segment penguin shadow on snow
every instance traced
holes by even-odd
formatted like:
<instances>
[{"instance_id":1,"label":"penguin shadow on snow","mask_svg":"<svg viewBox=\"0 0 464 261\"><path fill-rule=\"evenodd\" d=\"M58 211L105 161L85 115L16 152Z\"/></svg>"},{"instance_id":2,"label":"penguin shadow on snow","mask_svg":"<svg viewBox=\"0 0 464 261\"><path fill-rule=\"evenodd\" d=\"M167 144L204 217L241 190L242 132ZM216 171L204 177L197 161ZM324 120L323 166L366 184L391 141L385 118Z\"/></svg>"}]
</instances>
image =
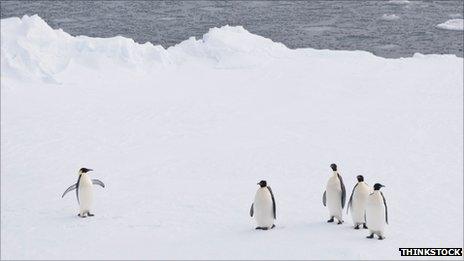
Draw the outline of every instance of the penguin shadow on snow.
<instances>
[{"instance_id":1,"label":"penguin shadow on snow","mask_svg":"<svg viewBox=\"0 0 464 261\"><path fill-rule=\"evenodd\" d=\"M348 225L345 221L342 225L329 225L323 221L317 222L311 222L305 223L305 227L308 233L316 234L325 235L329 237L332 236L337 237L341 240L352 242L354 241L360 242L373 241L366 238L369 234L367 229L363 229L355 230L350 222ZM379 240L374 240L377 241Z\"/></svg>"},{"instance_id":2,"label":"penguin shadow on snow","mask_svg":"<svg viewBox=\"0 0 464 261\"><path fill-rule=\"evenodd\" d=\"M303 225L307 228L313 229L316 230L327 231L327 229L330 229L332 231L341 231L339 230L348 231L356 231L353 227L351 223L346 224L348 223L346 221L339 225L332 225L334 226L328 225L326 221L319 221L315 222L307 222ZM366 232L367 230L364 229L364 230L361 229L357 231L362 231Z\"/></svg>"}]
</instances>

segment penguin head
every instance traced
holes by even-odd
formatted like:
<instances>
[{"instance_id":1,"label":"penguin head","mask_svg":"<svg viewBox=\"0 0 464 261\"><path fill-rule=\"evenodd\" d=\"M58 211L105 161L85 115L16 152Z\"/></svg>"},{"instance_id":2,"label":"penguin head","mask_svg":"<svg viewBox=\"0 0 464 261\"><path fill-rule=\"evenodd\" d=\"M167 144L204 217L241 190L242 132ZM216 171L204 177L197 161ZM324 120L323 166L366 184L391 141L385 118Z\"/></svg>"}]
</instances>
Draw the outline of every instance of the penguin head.
<instances>
[{"instance_id":1,"label":"penguin head","mask_svg":"<svg viewBox=\"0 0 464 261\"><path fill-rule=\"evenodd\" d=\"M337 165L334 163L333 162L330 166L333 171L337 171Z\"/></svg>"},{"instance_id":2,"label":"penguin head","mask_svg":"<svg viewBox=\"0 0 464 261\"><path fill-rule=\"evenodd\" d=\"M358 182L363 182L364 181L364 177L362 175L358 175L357 178Z\"/></svg>"},{"instance_id":3,"label":"penguin head","mask_svg":"<svg viewBox=\"0 0 464 261\"><path fill-rule=\"evenodd\" d=\"M374 190L379 190L383 187L385 187L385 186L379 183L376 183L374 186Z\"/></svg>"},{"instance_id":4,"label":"penguin head","mask_svg":"<svg viewBox=\"0 0 464 261\"><path fill-rule=\"evenodd\" d=\"M267 182L264 180L262 180L258 183L256 184L261 186L259 187L266 187L267 186Z\"/></svg>"},{"instance_id":5,"label":"penguin head","mask_svg":"<svg viewBox=\"0 0 464 261\"><path fill-rule=\"evenodd\" d=\"M93 169L83 168L82 167L79 171L79 174L87 173L88 172L93 171Z\"/></svg>"}]
</instances>

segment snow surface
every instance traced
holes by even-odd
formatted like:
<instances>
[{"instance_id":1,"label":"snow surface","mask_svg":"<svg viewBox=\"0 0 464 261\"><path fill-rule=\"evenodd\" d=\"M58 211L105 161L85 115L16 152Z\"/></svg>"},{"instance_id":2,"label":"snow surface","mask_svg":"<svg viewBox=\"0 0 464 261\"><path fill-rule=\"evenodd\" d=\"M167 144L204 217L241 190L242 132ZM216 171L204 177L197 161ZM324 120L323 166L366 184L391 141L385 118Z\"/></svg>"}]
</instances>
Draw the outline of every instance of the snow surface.
<instances>
[{"instance_id":1,"label":"snow surface","mask_svg":"<svg viewBox=\"0 0 464 261\"><path fill-rule=\"evenodd\" d=\"M389 21L398 20L400 17L394 14L383 14L381 18L383 20Z\"/></svg>"},{"instance_id":2,"label":"snow surface","mask_svg":"<svg viewBox=\"0 0 464 261\"><path fill-rule=\"evenodd\" d=\"M104 39L70 35L60 30L53 30L38 16L1 19L1 259L315 259L400 259L398 247L460 247L463 243L463 59L452 55L415 55L409 58L385 59L363 51L339 51L304 49L293 50L238 27L213 28L200 39L191 38L171 48L138 43L122 37ZM321 197L331 171L329 165L337 162L349 193L361 173L369 184L380 182L386 186L383 191L388 204L390 224L384 241L366 239L367 230L353 230L348 216L344 225L326 224L327 209L322 206ZM95 169L91 176L105 182L106 188L95 187L95 217L83 219L77 217L78 204L71 193L61 200L62 192L77 179L77 170L83 166ZM270 231L256 231L248 212L260 179L266 179L274 191L277 205L277 227Z\"/></svg>"},{"instance_id":3,"label":"snow surface","mask_svg":"<svg viewBox=\"0 0 464 261\"><path fill-rule=\"evenodd\" d=\"M389 0L388 3L391 4L396 4L401 5L408 4L412 3L408 0Z\"/></svg>"},{"instance_id":4,"label":"snow surface","mask_svg":"<svg viewBox=\"0 0 464 261\"><path fill-rule=\"evenodd\" d=\"M443 23L437 25L438 28L449 30L460 30L460 31L464 30L464 19L451 19Z\"/></svg>"}]
</instances>

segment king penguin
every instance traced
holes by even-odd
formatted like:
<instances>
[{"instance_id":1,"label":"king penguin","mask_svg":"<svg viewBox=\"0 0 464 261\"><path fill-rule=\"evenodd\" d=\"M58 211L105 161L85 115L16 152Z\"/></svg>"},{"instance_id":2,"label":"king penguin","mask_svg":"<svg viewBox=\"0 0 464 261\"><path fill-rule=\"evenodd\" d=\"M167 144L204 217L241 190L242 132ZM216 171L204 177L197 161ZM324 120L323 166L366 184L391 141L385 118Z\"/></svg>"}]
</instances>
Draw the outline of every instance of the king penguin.
<instances>
[{"instance_id":1,"label":"king penguin","mask_svg":"<svg viewBox=\"0 0 464 261\"><path fill-rule=\"evenodd\" d=\"M333 172L327 183L326 189L323 194L323 205L328 207L330 219L326 222L330 223L333 222L335 217L338 221L337 225L343 223L342 214L343 209L345 205L346 197L346 192L342 177L338 172L336 164L331 164L330 166Z\"/></svg>"},{"instance_id":2,"label":"king penguin","mask_svg":"<svg viewBox=\"0 0 464 261\"><path fill-rule=\"evenodd\" d=\"M383 194L380 190L384 185L377 183L374 186L374 191L368 196L366 208L366 216L367 226L369 230L369 236L366 238L373 238L375 233L377 235L379 240L381 240L385 238L384 234L385 224L388 224L388 217L387 206L385 198Z\"/></svg>"},{"instance_id":3,"label":"king penguin","mask_svg":"<svg viewBox=\"0 0 464 261\"><path fill-rule=\"evenodd\" d=\"M368 195L372 192L370 188L366 182L364 182L364 177L361 175L357 175L357 182L353 189L347 205L347 215L351 206L351 215L354 225L354 229L359 229L359 225L363 225L363 229L367 229L365 218L365 212Z\"/></svg>"},{"instance_id":4,"label":"king penguin","mask_svg":"<svg viewBox=\"0 0 464 261\"><path fill-rule=\"evenodd\" d=\"M76 191L76 195L78 203L79 203L80 209L78 216L84 218L88 216L94 216L94 214L91 214L90 211L92 205L93 197L93 189L92 185L98 185L104 188L105 186L103 182L97 179L90 179L88 172L93 171L92 169L81 168L78 173L78 178L77 183L72 185L63 193L62 198L69 192L75 189Z\"/></svg>"},{"instance_id":5,"label":"king penguin","mask_svg":"<svg viewBox=\"0 0 464 261\"><path fill-rule=\"evenodd\" d=\"M254 218L257 224L256 229L266 230L271 229L275 227L274 222L276 218L276 205L274 196L271 187L267 186L267 181L263 180L256 184L260 186L255 195L254 203L252 203L250 210L250 216Z\"/></svg>"}]
</instances>

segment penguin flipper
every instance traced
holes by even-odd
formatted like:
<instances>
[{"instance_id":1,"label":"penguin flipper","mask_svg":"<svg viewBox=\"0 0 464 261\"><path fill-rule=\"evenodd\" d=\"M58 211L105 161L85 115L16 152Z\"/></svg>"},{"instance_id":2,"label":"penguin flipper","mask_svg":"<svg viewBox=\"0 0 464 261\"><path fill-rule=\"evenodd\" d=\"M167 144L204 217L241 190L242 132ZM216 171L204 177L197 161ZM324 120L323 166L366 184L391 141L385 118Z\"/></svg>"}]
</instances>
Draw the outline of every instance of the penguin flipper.
<instances>
[{"instance_id":1,"label":"penguin flipper","mask_svg":"<svg viewBox=\"0 0 464 261\"><path fill-rule=\"evenodd\" d=\"M101 187L105 188L105 186L103 182L97 179L92 179L92 184L101 186Z\"/></svg>"},{"instance_id":2,"label":"penguin flipper","mask_svg":"<svg viewBox=\"0 0 464 261\"><path fill-rule=\"evenodd\" d=\"M77 183L74 184L67 188L65 192L62 194L62 198L69 192L77 188Z\"/></svg>"},{"instance_id":3,"label":"penguin flipper","mask_svg":"<svg viewBox=\"0 0 464 261\"><path fill-rule=\"evenodd\" d=\"M254 213L254 203L252 203L250 210L250 216L253 217Z\"/></svg>"},{"instance_id":4,"label":"penguin flipper","mask_svg":"<svg viewBox=\"0 0 464 261\"><path fill-rule=\"evenodd\" d=\"M324 191L323 196L323 205L326 206L326 191Z\"/></svg>"},{"instance_id":5,"label":"penguin flipper","mask_svg":"<svg viewBox=\"0 0 464 261\"><path fill-rule=\"evenodd\" d=\"M348 215L348 211L352 204L352 199L355 189L359 183L357 183L353 188L352 193L351 193L347 207L347 212L346 212Z\"/></svg>"},{"instance_id":6,"label":"penguin flipper","mask_svg":"<svg viewBox=\"0 0 464 261\"><path fill-rule=\"evenodd\" d=\"M268 189L271 195L272 200L273 204L273 214L275 220L276 218L276 205L275 200L271 187L267 186Z\"/></svg>"},{"instance_id":7,"label":"penguin flipper","mask_svg":"<svg viewBox=\"0 0 464 261\"><path fill-rule=\"evenodd\" d=\"M342 209L344 208L346 200L346 191L345 186L343 182L343 180L340 174L337 173L338 177L340 181L341 189L342 190L341 201Z\"/></svg>"},{"instance_id":8,"label":"penguin flipper","mask_svg":"<svg viewBox=\"0 0 464 261\"><path fill-rule=\"evenodd\" d=\"M386 201L384 196L382 192L380 192L381 196L382 196L385 209L386 224L388 224L388 214Z\"/></svg>"}]
</instances>

